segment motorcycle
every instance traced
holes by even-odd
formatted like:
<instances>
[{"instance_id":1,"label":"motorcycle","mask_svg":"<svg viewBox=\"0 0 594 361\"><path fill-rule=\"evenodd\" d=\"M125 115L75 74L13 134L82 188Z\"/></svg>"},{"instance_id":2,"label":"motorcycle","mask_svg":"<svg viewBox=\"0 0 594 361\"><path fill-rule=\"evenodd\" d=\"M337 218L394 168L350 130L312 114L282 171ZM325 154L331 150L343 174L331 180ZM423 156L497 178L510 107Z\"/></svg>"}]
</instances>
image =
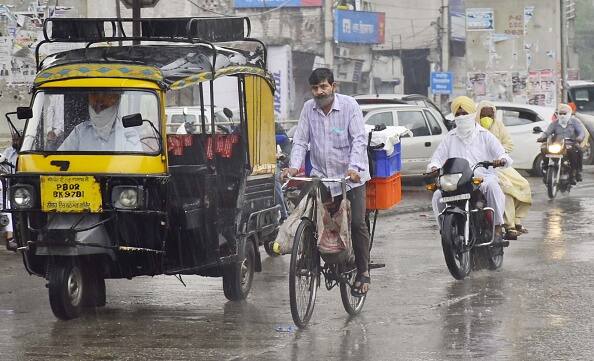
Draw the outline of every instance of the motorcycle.
<instances>
[{"instance_id":1,"label":"motorcycle","mask_svg":"<svg viewBox=\"0 0 594 361\"><path fill-rule=\"evenodd\" d=\"M481 167L488 168L496 165L492 162L481 162L472 168L466 159L458 158L449 158L442 168L425 175L431 180L427 185L427 190L432 191L440 190L442 194L441 202L445 207L439 215L438 219L441 231L441 241L445 260L449 271L455 279L461 280L470 274L472 268L476 270L485 268L492 270L500 268L503 261L503 248L509 246L509 240L504 240L495 245L495 227L494 220L495 212L493 208L487 206L486 198L480 190L483 178L475 175L475 170Z\"/></svg>"},{"instance_id":2,"label":"motorcycle","mask_svg":"<svg viewBox=\"0 0 594 361\"><path fill-rule=\"evenodd\" d=\"M571 177L572 169L568 154L576 144L572 139L567 138L560 141L555 141L551 139L547 140L544 149L544 155L548 160L548 165L543 168L544 181L546 185L549 199L554 199L559 191L563 192L570 192L572 186L571 181Z\"/></svg>"}]
</instances>

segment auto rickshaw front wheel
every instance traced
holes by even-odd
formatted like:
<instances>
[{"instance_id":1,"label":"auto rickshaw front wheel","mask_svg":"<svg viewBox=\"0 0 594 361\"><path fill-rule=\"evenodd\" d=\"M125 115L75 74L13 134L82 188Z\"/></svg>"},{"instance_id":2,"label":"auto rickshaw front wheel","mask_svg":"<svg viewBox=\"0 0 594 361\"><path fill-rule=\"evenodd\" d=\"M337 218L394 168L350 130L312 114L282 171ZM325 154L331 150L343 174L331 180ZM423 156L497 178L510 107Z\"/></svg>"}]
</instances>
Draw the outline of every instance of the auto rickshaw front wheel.
<instances>
[{"instance_id":1,"label":"auto rickshaw front wheel","mask_svg":"<svg viewBox=\"0 0 594 361\"><path fill-rule=\"evenodd\" d=\"M231 301L237 301L244 300L248 295L251 289L253 279L256 265L256 259L254 246L254 242L250 240L246 240L244 244L245 249L243 261L226 266L223 273L223 286L225 297Z\"/></svg>"},{"instance_id":2,"label":"auto rickshaw front wheel","mask_svg":"<svg viewBox=\"0 0 594 361\"><path fill-rule=\"evenodd\" d=\"M88 285L85 281L89 278L83 276L84 271L77 259L58 259L50 264L48 272L48 284L50 305L53 312L56 317L63 320L68 320L79 317L82 311L87 290Z\"/></svg>"}]
</instances>

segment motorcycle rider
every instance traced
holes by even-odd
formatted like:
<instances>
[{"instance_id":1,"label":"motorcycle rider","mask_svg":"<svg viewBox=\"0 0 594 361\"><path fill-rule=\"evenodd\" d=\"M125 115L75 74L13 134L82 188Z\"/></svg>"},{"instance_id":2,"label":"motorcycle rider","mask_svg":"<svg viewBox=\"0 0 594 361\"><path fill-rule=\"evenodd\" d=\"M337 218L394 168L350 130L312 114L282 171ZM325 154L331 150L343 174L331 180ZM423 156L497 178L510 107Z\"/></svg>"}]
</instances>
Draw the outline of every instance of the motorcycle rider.
<instances>
[{"instance_id":1,"label":"motorcycle rider","mask_svg":"<svg viewBox=\"0 0 594 361\"><path fill-rule=\"evenodd\" d=\"M526 228L521 224L521 220L525 217L532 203L531 189L529 182L512 167L497 170L499 183L506 197L504 216L506 235L505 239L515 239L522 233L527 233ZM495 117L496 112L496 108L493 103L483 100L478 105L476 122L496 136L508 154L514 149L514 145L504 123Z\"/></svg>"},{"instance_id":2,"label":"motorcycle rider","mask_svg":"<svg viewBox=\"0 0 594 361\"><path fill-rule=\"evenodd\" d=\"M554 142L558 142L567 139L571 139L575 144L568 150L567 155L571 164L572 171L570 175L570 181L572 185L582 181L582 151L579 145L585 138L586 134L581 123L576 118L572 116L572 110L570 106L563 103L559 105L555 114L557 121L553 121L537 140L539 142L546 142L548 137L552 137ZM540 149L543 154L544 179L546 179L546 173L548 165L548 158L544 156L546 149L546 144Z\"/></svg>"},{"instance_id":3,"label":"motorcycle rider","mask_svg":"<svg viewBox=\"0 0 594 361\"><path fill-rule=\"evenodd\" d=\"M454 99L451 105L451 110L455 117L455 128L449 132L436 150L427 168L433 172L442 167L448 158L462 158L467 160L472 168L480 162L493 160L494 166L509 167L513 162L497 138L487 130L475 123L477 108L473 100L465 96L461 96ZM500 243L503 238L502 232L503 216L505 205L505 196L498 182L497 174L494 169L478 168L474 173L484 179L480 187L481 192L485 195L487 202L495 211L495 243ZM440 201L442 196L439 190L433 194L432 204L436 219L445 206Z\"/></svg>"}]
</instances>

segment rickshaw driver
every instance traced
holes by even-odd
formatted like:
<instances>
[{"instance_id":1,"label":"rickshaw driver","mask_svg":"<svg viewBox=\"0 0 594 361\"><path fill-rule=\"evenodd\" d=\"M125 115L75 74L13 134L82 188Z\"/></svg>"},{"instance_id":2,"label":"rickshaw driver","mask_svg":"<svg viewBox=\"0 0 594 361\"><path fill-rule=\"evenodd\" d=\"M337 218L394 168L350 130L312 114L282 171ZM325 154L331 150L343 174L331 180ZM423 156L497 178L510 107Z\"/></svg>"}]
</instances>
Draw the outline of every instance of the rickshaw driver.
<instances>
[{"instance_id":1,"label":"rickshaw driver","mask_svg":"<svg viewBox=\"0 0 594 361\"><path fill-rule=\"evenodd\" d=\"M128 151L139 152L143 151L138 132L134 129L125 129L119 121L119 107L121 95L117 93L99 92L88 94L89 114L89 120L77 125L71 132L58 149L60 151Z\"/></svg>"},{"instance_id":2,"label":"rickshaw driver","mask_svg":"<svg viewBox=\"0 0 594 361\"><path fill-rule=\"evenodd\" d=\"M296 176L304 160L309 145L311 153L312 175L321 177L340 178L346 176L350 176L349 189L347 197L351 203L351 232L357 270L357 276L352 292L353 296L362 296L367 293L371 281L369 273L370 241L367 225L365 221L366 205L366 193L365 182L370 179L367 151L367 138L361 111L356 101L351 97L336 93L336 85L331 69L319 68L313 71L309 78L313 98L304 104L296 131L294 135L289 168L282 171L282 179L288 175ZM329 186L332 197L342 195L339 183Z\"/></svg>"}]
</instances>

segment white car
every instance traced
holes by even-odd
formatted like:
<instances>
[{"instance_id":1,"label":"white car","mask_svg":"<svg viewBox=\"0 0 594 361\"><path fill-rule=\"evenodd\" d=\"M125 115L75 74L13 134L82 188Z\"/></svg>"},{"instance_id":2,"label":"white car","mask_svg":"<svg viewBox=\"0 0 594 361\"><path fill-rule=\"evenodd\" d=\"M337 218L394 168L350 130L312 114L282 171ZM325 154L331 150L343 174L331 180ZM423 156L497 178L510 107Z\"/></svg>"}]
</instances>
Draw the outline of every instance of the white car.
<instances>
[{"instance_id":1,"label":"white car","mask_svg":"<svg viewBox=\"0 0 594 361\"><path fill-rule=\"evenodd\" d=\"M546 130L552 120L555 109L553 108L533 105L502 102L493 102L497 109L496 118L502 120L506 126L514 145L513 151L510 155L514 162L513 165L514 168L528 171L531 175L540 175L541 159L540 144L535 141L541 135L537 128L542 131ZM445 118L454 120L452 114L448 114Z\"/></svg>"},{"instance_id":2,"label":"white car","mask_svg":"<svg viewBox=\"0 0 594 361\"><path fill-rule=\"evenodd\" d=\"M187 134L186 129L187 125L193 127L195 133L201 131L201 111L200 106L172 106L164 108L167 116L167 134ZM240 123L239 116L239 111L226 108L215 107L215 124L219 131L227 132L231 127ZM210 133L210 114L210 106L205 106L204 113L206 127L206 131ZM231 112L231 118L226 116L224 111Z\"/></svg>"},{"instance_id":3,"label":"white car","mask_svg":"<svg viewBox=\"0 0 594 361\"><path fill-rule=\"evenodd\" d=\"M402 175L413 176L420 175L426 171L426 167L433 153L448 131L441 119L441 115L436 110L429 108L416 105L394 104L369 104L360 106L363 113L366 125L376 125L383 124L387 127L403 126L408 129L413 133L413 137L406 136L401 139Z\"/></svg>"}]
</instances>

